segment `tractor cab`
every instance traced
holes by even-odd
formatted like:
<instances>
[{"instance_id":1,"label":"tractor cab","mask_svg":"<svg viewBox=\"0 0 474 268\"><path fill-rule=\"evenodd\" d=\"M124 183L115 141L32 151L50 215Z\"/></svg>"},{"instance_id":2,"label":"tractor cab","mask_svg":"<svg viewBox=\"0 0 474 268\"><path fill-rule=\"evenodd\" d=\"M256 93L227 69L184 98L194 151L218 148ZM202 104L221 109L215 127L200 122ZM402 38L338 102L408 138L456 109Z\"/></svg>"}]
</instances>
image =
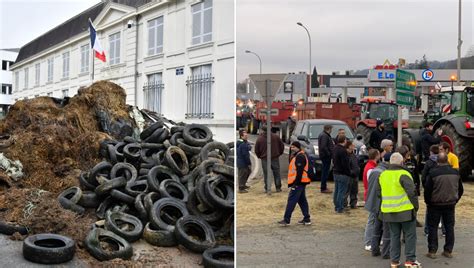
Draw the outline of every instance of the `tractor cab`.
<instances>
[{"instance_id":1,"label":"tractor cab","mask_svg":"<svg viewBox=\"0 0 474 268\"><path fill-rule=\"evenodd\" d=\"M474 87L456 86L451 87L443 87L439 93L436 98L439 98L439 109L442 116L450 114L457 114L470 116L474 116Z\"/></svg>"},{"instance_id":2,"label":"tractor cab","mask_svg":"<svg viewBox=\"0 0 474 268\"><path fill-rule=\"evenodd\" d=\"M362 107L361 120L368 122L369 125L375 125L377 120L381 120L384 122L387 132L393 132L394 127L394 123L397 118L398 114L398 107L394 101L378 98L365 98L361 100Z\"/></svg>"}]
</instances>

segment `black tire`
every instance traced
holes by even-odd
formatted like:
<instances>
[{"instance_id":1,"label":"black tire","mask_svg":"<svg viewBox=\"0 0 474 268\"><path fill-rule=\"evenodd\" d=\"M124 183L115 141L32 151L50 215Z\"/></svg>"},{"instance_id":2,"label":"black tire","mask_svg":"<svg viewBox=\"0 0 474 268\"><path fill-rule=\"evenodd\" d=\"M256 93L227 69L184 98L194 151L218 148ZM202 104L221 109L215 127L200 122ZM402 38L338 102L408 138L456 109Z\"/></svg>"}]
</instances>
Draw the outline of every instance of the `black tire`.
<instances>
[{"instance_id":1,"label":"black tire","mask_svg":"<svg viewBox=\"0 0 474 268\"><path fill-rule=\"evenodd\" d=\"M100 203L96 210L96 216L100 219L104 219L106 211L110 209L113 205L114 207L114 200L111 198L113 197L108 196Z\"/></svg>"},{"instance_id":2,"label":"black tire","mask_svg":"<svg viewBox=\"0 0 474 268\"><path fill-rule=\"evenodd\" d=\"M135 180L137 181L129 182L127 183L125 189L126 193L130 195L131 196L135 197L140 194L149 192L148 191L148 184L147 180Z\"/></svg>"},{"instance_id":3,"label":"black tire","mask_svg":"<svg viewBox=\"0 0 474 268\"><path fill-rule=\"evenodd\" d=\"M85 190L91 190L93 191L96 187L96 186L90 183L89 183L88 179L89 175L89 172L81 172L79 176L79 182L81 187Z\"/></svg>"},{"instance_id":4,"label":"black tire","mask_svg":"<svg viewBox=\"0 0 474 268\"><path fill-rule=\"evenodd\" d=\"M169 135L169 131L167 129L161 128L163 129L158 129L151 135L146 139L144 141L148 143L155 143L160 144L167 139Z\"/></svg>"},{"instance_id":5,"label":"black tire","mask_svg":"<svg viewBox=\"0 0 474 268\"><path fill-rule=\"evenodd\" d=\"M119 177L117 178L116 178L106 181L95 188L95 193L100 196L106 195L109 192L113 189L117 189L118 188L123 187L126 185L127 181L124 177Z\"/></svg>"},{"instance_id":6,"label":"black tire","mask_svg":"<svg viewBox=\"0 0 474 268\"><path fill-rule=\"evenodd\" d=\"M209 197L207 193L205 188L211 186L208 186L209 182L214 180L218 177L209 174L208 175L202 176L197 179L195 190L196 190L196 195L200 203L204 204L207 207L211 209L216 209L216 207L209 201ZM223 192L220 196L224 196Z\"/></svg>"},{"instance_id":7,"label":"black tire","mask_svg":"<svg viewBox=\"0 0 474 268\"><path fill-rule=\"evenodd\" d=\"M214 150L218 150L225 154L225 158L226 160L229 155L229 149L226 145L226 144L219 142L210 142L203 147L200 153L201 160L204 161L208 159L208 156L210 152Z\"/></svg>"},{"instance_id":8,"label":"black tire","mask_svg":"<svg viewBox=\"0 0 474 268\"><path fill-rule=\"evenodd\" d=\"M369 144L370 137L373 129L369 128L365 125L363 124L359 124L356 129L356 134L361 134L363 137L364 144Z\"/></svg>"},{"instance_id":9,"label":"black tire","mask_svg":"<svg viewBox=\"0 0 474 268\"><path fill-rule=\"evenodd\" d=\"M56 234L44 233L46 234L38 234L27 237L23 242L23 255L26 260L36 263L45 264L59 264L67 262L73 259L75 252L75 242L71 238Z\"/></svg>"},{"instance_id":10,"label":"black tire","mask_svg":"<svg viewBox=\"0 0 474 268\"><path fill-rule=\"evenodd\" d=\"M59 197L58 200L60 205L65 209L70 210L74 212L82 215L85 211L85 209L81 206L74 203L68 199L67 199L63 197Z\"/></svg>"},{"instance_id":11,"label":"black tire","mask_svg":"<svg viewBox=\"0 0 474 268\"><path fill-rule=\"evenodd\" d=\"M179 177L169 168L161 165L159 166L154 167L149 171L147 179L149 190L152 191L158 192L159 190L159 186L162 181L166 179L170 179L174 180L179 181Z\"/></svg>"},{"instance_id":12,"label":"black tire","mask_svg":"<svg viewBox=\"0 0 474 268\"><path fill-rule=\"evenodd\" d=\"M194 252L201 253L210 248L214 247L216 244L214 233L210 225L205 221L201 218L191 215L181 217L177 222L174 232L177 241L186 248Z\"/></svg>"},{"instance_id":13,"label":"black tire","mask_svg":"<svg viewBox=\"0 0 474 268\"><path fill-rule=\"evenodd\" d=\"M204 193L212 207L214 207L229 210L234 210L234 181L229 180L222 176L219 176L211 181L209 180L204 181ZM216 188L219 188L220 191L216 191ZM224 193L224 196L221 196L221 193Z\"/></svg>"},{"instance_id":14,"label":"black tire","mask_svg":"<svg viewBox=\"0 0 474 268\"><path fill-rule=\"evenodd\" d=\"M234 267L234 248L231 246L218 246L218 247L206 250L203 254L203 264L204 268L230 268Z\"/></svg>"},{"instance_id":15,"label":"black tire","mask_svg":"<svg viewBox=\"0 0 474 268\"><path fill-rule=\"evenodd\" d=\"M99 207L100 202L99 198L95 192L91 191L84 191L82 194L81 198L77 204L83 207L88 208L96 208L98 205Z\"/></svg>"},{"instance_id":16,"label":"black tire","mask_svg":"<svg viewBox=\"0 0 474 268\"><path fill-rule=\"evenodd\" d=\"M165 161L170 168L180 177L186 175L189 171L189 166L188 161L186 155L183 150L178 147L174 146L170 146L165 153Z\"/></svg>"},{"instance_id":17,"label":"black tire","mask_svg":"<svg viewBox=\"0 0 474 268\"><path fill-rule=\"evenodd\" d=\"M182 132L177 132L173 134L172 135L169 141L171 145L178 146L178 139L183 139Z\"/></svg>"},{"instance_id":18,"label":"black tire","mask_svg":"<svg viewBox=\"0 0 474 268\"><path fill-rule=\"evenodd\" d=\"M152 215L151 214L151 211L155 202L161 198L160 194L157 192L153 192L146 194L143 200L143 203L148 216Z\"/></svg>"},{"instance_id":19,"label":"black tire","mask_svg":"<svg viewBox=\"0 0 474 268\"><path fill-rule=\"evenodd\" d=\"M112 164L106 161L103 161L99 163L92 168L88 177L88 180L89 184L96 186L100 185L99 184L96 177L100 174L102 175L106 175L107 178L109 178L110 172L113 166Z\"/></svg>"},{"instance_id":20,"label":"black tire","mask_svg":"<svg viewBox=\"0 0 474 268\"><path fill-rule=\"evenodd\" d=\"M140 138L142 141L146 139L155 132L158 128L162 128L164 126L164 122L163 121L159 121L154 123L145 129L140 133Z\"/></svg>"},{"instance_id":21,"label":"black tire","mask_svg":"<svg viewBox=\"0 0 474 268\"><path fill-rule=\"evenodd\" d=\"M453 126L449 123L445 123L439 127L443 130L443 136L447 136L452 142L454 148L453 153L457 155L459 159L459 173L463 181L468 181L469 176L472 174L472 170L473 168L472 163L473 159L472 150L474 150L474 140L472 139L464 138L458 134Z\"/></svg>"},{"instance_id":22,"label":"black tire","mask_svg":"<svg viewBox=\"0 0 474 268\"><path fill-rule=\"evenodd\" d=\"M196 124L189 124L184 127L183 134L182 134L184 139L187 144L198 147L202 147L203 146L212 140L212 133L208 127L204 125Z\"/></svg>"},{"instance_id":23,"label":"black tire","mask_svg":"<svg viewBox=\"0 0 474 268\"><path fill-rule=\"evenodd\" d=\"M105 220L105 228L110 231L118 235L126 240L131 243L140 239L143 231L143 225L141 221L136 217L125 213L119 212L107 212ZM125 223L133 226L131 230L121 228L120 223Z\"/></svg>"},{"instance_id":24,"label":"black tire","mask_svg":"<svg viewBox=\"0 0 474 268\"><path fill-rule=\"evenodd\" d=\"M125 203L127 204L134 205L135 199L134 197L120 191L116 189L112 189L110 192L110 196L117 201L121 203Z\"/></svg>"},{"instance_id":25,"label":"black tire","mask_svg":"<svg viewBox=\"0 0 474 268\"><path fill-rule=\"evenodd\" d=\"M184 126L172 126L170 130L171 134L180 133L182 133L184 130Z\"/></svg>"},{"instance_id":26,"label":"black tire","mask_svg":"<svg viewBox=\"0 0 474 268\"><path fill-rule=\"evenodd\" d=\"M119 142L114 146L115 154L117 162L123 161L124 159L123 150L126 144L125 142Z\"/></svg>"},{"instance_id":27,"label":"black tire","mask_svg":"<svg viewBox=\"0 0 474 268\"><path fill-rule=\"evenodd\" d=\"M197 197L196 191L194 188L189 194L188 202L186 204L188 210L191 215L194 215L203 218L205 221L210 222L218 222L224 215L223 211L210 208L203 204L199 202L199 200Z\"/></svg>"},{"instance_id":28,"label":"black tire","mask_svg":"<svg viewBox=\"0 0 474 268\"><path fill-rule=\"evenodd\" d=\"M235 232L235 225L233 220L231 223L230 230L229 234L232 241L236 241L234 240Z\"/></svg>"},{"instance_id":29,"label":"black tire","mask_svg":"<svg viewBox=\"0 0 474 268\"><path fill-rule=\"evenodd\" d=\"M72 202L72 203L77 204L81 198L82 194L82 190L78 187L71 187L60 193L60 194L57 199L63 198L67 199Z\"/></svg>"},{"instance_id":30,"label":"black tire","mask_svg":"<svg viewBox=\"0 0 474 268\"><path fill-rule=\"evenodd\" d=\"M224 175L230 177L234 178L234 170L233 166L229 166L225 164L216 163L212 168L212 170L216 173Z\"/></svg>"},{"instance_id":31,"label":"black tire","mask_svg":"<svg viewBox=\"0 0 474 268\"><path fill-rule=\"evenodd\" d=\"M183 202L187 202L189 194L185 186L175 180L167 179L168 180L164 180L160 183L159 190L160 195L163 199L165 197L174 198L179 200Z\"/></svg>"},{"instance_id":32,"label":"black tire","mask_svg":"<svg viewBox=\"0 0 474 268\"><path fill-rule=\"evenodd\" d=\"M131 162L135 162L140 159L141 153L141 148L140 144L136 143L130 143L125 146L123 150L124 150L124 158Z\"/></svg>"},{"instance_id":33,"label":"black tire","mask_svg":"<svg viewBox=\"0 0 474 268\"><path fill-rule=\"evenodd\" d=\"M186 208L184 203L176 199L172 198L162 198L155 202L150 212L150 220L154 225L163 230L174 231L176 222L180 218L189 214ZM166 213L168 217L163 217Z\"/></svg>"},{"instance_id":34,"label":"black tire","mask_svg":"<svg viewBox=\"0 0 474 268\"><path fill-rule=\"evenodd\" d=\"M131 164L129 163L125 163L119 162L113 166L110 172L110 178L113 179L121 176L125 177L127 181L135 181L138 175L136 168Z\"/></svg>"},{"instance_id":35,"label":"black tire","mask_svg":"<svg viewBox=\"0 0 474 268\"><path fill-rule=\"evenodd\" d=\"M117 163L117 157L115 149L115 145L109 144L108 146L107 144L107 149L108 155L107 159L113 164Z\"/></svg>"},{"instance_id":36,"label":"black tire","mask_svg":"<svg viewBox=\"0 0 474 268\"><path fill-rule=\"evenodd\" d=\"M16 232L20 233L22 235L26 235L28 232L27 228L24 226L18 225L14 223L8 222L0 221L0 233L3 234L8 235L12 235Z\"/></svg>"},{"instance_id":37,"label":"black tire","mask_svg":"<svg viewBox=\"0 0 474 268\"><path fill-rule=\"evenodd\" d=\"M148 213L146 209L145 210L144 201L143 202L145 195L144 193L137 195L135 198L134 206L136 211L137 211L137 215L143 223L144 222L148 222Z\"/></svg>"},{"instance_id":38,"label":"black tire","mask_svg":"<svg viewBox=\"0 0 474 268\"><path fill-rule=\"evenodd\" d=\"M132 247L128 241L112 232L101 228L93 228L85 239L84 244L88 252L94 257L100 261L105 261L117 258L125 259L126 260L131 258L133 254L133 250ZM104 250L100 245L101 240L114 243L118 249L114 251Z\"/></svg>"},{"instance_id":39,"label":"black tire","mask_svg":"<svg viewBox=\"0 0 474 268\"><path fill-rule=\"evenodd\" d=\"M150 223L150 222L145 225L145 226L143 234L143 237L146 242L154 246L163 247L174 247L178 245L178 243L175 237L174 233L166 230L160 230L154 229Z\"/></svg>"}]
</instances>

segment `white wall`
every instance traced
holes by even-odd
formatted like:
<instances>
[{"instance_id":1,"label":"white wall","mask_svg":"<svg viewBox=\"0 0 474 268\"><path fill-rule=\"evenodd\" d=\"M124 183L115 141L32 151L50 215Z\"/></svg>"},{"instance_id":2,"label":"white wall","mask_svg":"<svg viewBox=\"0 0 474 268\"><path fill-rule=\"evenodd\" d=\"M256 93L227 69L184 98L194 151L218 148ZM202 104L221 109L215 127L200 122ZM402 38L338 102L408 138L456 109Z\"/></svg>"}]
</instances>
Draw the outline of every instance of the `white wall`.
<instances>
[{"instance_id":1,"label":"white wall","mask_svg":"<svg viewBox=\"0 0 474 268\"><path fill-rule=\"evenodd\" d=\"M162 114L171 120L208 124L216 134L215 139L227 142L234 140L234 73L234 1L230 0L213 1L212 42L191 46L192 28L191 5L199 2L187 0L173 2L168 4L158 3L151 6L140 7L137 12L142 14L138 24L138 55L136 39L137 35L136 26L126 27L129 19L135 20L135 10L119 5L112 5L104 10L94 22L97 29L100 42L106 53L108 62L104 63L97 59L94 60L94 80L110 80L122 86L127 92L127 103L143 109L144 103L143 85L147 82L147 75L162 72L164 87L162 99ZM88 86L91 82L90 72L85 74L79 74L80 66L80 46L89 43L89 36L87 32L36 56L26 62L18 64L16 71L20 72L19 85L14 85L15 98L30 98L36 95L45 95L52 91L55 97L62 97L61 90L68 88L70 97L76 93L80 86ZM191 73L191 67L212 63L212 73L215 82L212 87L212 109L214 113L214 119L185 119L187 91L186 81ZM148 38L147 21L159 17L164 16L164 35L163 54L148 56ZM120 31L120 64L110 66L109 35ZM68 79L62 79L62 54L66 51L70 51L70 74ZM54 83L46 83L47 75L47 59L54 55ZM35 71L34 66L36 62L41 62L41 80L39 86L34 86ZM29 89L24 89L24 67L29 67ZM184 75L176 75L176 67L184 69ZM136 60L138 75L135 82L135 62Z\"/></svg>"}]
</instances>

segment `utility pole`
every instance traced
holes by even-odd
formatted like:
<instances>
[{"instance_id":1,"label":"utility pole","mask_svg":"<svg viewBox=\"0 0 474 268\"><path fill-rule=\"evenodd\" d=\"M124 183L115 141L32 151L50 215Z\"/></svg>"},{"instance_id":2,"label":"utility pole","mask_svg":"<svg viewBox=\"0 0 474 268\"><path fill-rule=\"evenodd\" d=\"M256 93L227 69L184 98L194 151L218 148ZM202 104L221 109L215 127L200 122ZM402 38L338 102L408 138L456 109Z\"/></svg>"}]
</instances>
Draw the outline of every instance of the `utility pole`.
<instances>
[{"instance_id":1,"label":"utility pole","mask_svg":"<svg viewBox=\"0 0 474 268\"><path fill-rule=\"evenodd\" d=\"M457 59L457 85L460 86L461 76L461 47L463 42L461 39L461 20L462 0L459 0L458 21L458 44L457 48L458 52Z\"/></svg>"}]
</instances>

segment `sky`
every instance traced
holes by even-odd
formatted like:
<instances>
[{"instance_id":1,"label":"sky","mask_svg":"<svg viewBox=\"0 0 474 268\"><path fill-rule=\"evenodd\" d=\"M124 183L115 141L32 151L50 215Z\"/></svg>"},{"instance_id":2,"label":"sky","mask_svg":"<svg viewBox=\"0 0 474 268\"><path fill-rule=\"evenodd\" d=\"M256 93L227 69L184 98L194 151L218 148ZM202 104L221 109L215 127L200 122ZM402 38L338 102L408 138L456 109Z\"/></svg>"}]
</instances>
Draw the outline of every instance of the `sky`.
<instances>
[{"instance_id":1,"label":"sky","mask_svg":"<svg viewBox=\"0 0 474 268\"><path fill-rule=\"evenodd\" d=\"M309 71L309 40L305 29L297 25L298 21L308 28L312 41L312 65L317 67L318 74L330 74L334 71L359 70L371 68L375 65L382 64L387 59L396 64L399 58L404 58L409 63L421 58L425 53L428 60L452 60L457 58L458 12L458 1L450 0L374 0L370 1L350 0L237 0L236 12L237 27L236 31L237 43L237 81L242 81L251 73L259 73L259 63L255 55L245 53L245 49L252 51L261 56L263 73L281 73ZM473 45L473 20L474 6L472 0L462 0L462 56L466 54L469 47Z\"/></svg>"},{"instance_id":2,"label":"sky","mask_svg":"<svg viewBox=\"0 0 474 268\"><path fill-rule=\"evenodd\" d=\"M0 48L19 48L69 19L76 15L100 2L100 0L52 0L48 1L42 0L0 0Z\"/></svg>"}]
</instances>

